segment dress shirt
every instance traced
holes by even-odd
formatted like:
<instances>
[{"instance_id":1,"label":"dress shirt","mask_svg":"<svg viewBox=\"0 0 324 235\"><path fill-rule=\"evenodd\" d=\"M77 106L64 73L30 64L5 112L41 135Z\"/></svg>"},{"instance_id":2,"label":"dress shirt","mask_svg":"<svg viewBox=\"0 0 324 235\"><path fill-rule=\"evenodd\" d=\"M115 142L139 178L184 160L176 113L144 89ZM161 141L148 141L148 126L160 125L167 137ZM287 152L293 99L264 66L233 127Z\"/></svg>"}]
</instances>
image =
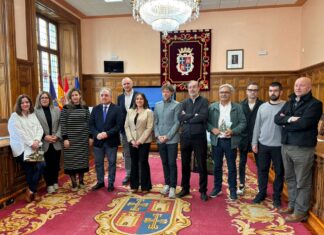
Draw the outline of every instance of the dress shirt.
<instances>
[{"instance_id":1,"label":"dress shirt","mask_svg":"<svg viewBox=\"0 0 324 235\"><path fill-rule=\"evenodd\" d=\"M132 99L134 92L133 88L130 94L126 94L126 92L124 93L125 97L125 108L127 111L130 107Z\"/></svg>"}]
</instances>

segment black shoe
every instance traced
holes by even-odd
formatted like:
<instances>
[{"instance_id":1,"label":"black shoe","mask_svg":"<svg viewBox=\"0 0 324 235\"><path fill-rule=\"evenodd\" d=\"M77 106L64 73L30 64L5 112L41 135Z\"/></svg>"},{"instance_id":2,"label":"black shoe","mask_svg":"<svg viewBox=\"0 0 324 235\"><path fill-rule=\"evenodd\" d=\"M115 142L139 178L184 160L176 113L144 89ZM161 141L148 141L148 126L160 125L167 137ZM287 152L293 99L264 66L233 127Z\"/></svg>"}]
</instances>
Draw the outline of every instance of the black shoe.
<instances>
[{"instance_id":1,"label":"black shoe","mask_svg":"<svg viewBox=\"0 0 324 235\"><path fill-rule=\"evenodd\" d=\"M113 184L109 184L108 187L107 191L110 192L114 191L114 185Z\"/></svg>"},{"instance_id":2,"label":"black shoe","mask_svg":"<svg viewBox=\"0 0 324 235\"><path fill-rule=\"evenodd\" d=\"M202 192L200 196L201 200L203 201L207 201L208 200L208 196L207 196L206 192Z\"/></svg>"},{"instance_id":3,"label":"black shoe","mask_svg":"<svg viewBox=\"0 0 324 235\"><path fill-rule=\"evenodd\" d=\"M104 183L98 183L92 187L92 191L95 191L105 186Z\"/></svg>"},{"instance_id":4,"label":"black shoe","mask_svg":"<svg viewBox=\"0 0 324 235\"><path fill-rule=\"evenodd\" d=\"M209 196L212 198L214 198L222 194L222 193L221 189L213 189L213 190Z\"/></svg>"},{"instance_id":5,"label":"black shoe","mask_svg":"<svg viewBox=\"0 0 324 235\"><path fill-rule=\"evenodd\" d=\"M182 189L177 195L176 193L176 197L181 198L185 196L190 194L189 190L186 190Z\"/></svg>"},{"instance_id":6,"label":"black shoe","mask_svg":"<svg viewBox=\"0 0 324 235\"><path fill-rule=\"evenodd\" d=\"M255 198L253 199L252 203L254 204L258 204L265 200L265 196L260 194L261 193L257 194Z\"/></svg>"},{"instance_id":7,"label":"black shoe","mask_svg":"<svg viewBox=\"0 0 324 235\"><path fill-rule=\"evenodd\" d=\"M279 200L274 200L273 203L273 207L277 209L280 209L281 207L281 201Z\"/></svg>"},{"instance_id":8,"label":"black shoe","mask_svg":"<svg viewBox=\"0 0 324 235\"><path fill-rule=\"evenodd\" d=\"M237 194L237 192L236 191L232 191L231 193L230 191L230 200L233 201L237 200L238 199Z\"/></svg>"},{"instance_id":9,"label":"black shoe","mask_svg":"<svg viewBox=\"0 0 324 235\"><path fill-rule=\"evenodd\" d=\"M122 185L127 185L128 184L130 180L128 176L126 176L122 182Z\"/></svg>"}]
</instances>

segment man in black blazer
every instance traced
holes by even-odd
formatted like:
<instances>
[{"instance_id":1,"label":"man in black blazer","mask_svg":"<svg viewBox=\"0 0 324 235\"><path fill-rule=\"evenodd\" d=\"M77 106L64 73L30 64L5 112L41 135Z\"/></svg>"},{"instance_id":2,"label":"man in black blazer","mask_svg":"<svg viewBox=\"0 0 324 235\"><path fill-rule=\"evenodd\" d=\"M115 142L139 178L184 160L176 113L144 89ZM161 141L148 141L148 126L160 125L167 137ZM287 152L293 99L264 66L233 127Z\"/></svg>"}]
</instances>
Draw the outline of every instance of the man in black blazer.
<instances>
[{"instance_id":1,"label":"man in black blazer","mask_svg":"<svg viewBox=\"0 0 324 235\"><path fill-rule=\"evenodd\" d=\"M114 184L116 172L116 162L118 145L120 144L120 140L119 133L123 125L123 121L121 113L120 107L112 103L112 94L111 89L107 88L103 88L100 92L100 98L101 104L94 107L91 113L90 120L90 130L93 136L94 140L94 145L95 163L97 178L97 184L93 186L92 190L96 190L104 187L104 159L106 153L109 165L108 166L108 191L110 192L114 190Z\"/></svg>"},{"instance_id":2,"label":"man in black blazer","mask_svg":"<svg viewBox=\"0 0 324 235\"><path fill-rule=\"evenodd\" d=\"M133 82L130 78L126 77L122 80L123 94L119 95L118 98L117 103L121 110L122 116L122 121L123 125L120 132L121 134L121 138L123 149L123 154L125 163L126 175L122 183L125 185L129 183L130 177L131 166L130 151L129 145L124 128L124 124L126 119L127 111L130 107L132 107L134 103L134 99L137 92L133 90Z\"/></svg>"}]
</instances>

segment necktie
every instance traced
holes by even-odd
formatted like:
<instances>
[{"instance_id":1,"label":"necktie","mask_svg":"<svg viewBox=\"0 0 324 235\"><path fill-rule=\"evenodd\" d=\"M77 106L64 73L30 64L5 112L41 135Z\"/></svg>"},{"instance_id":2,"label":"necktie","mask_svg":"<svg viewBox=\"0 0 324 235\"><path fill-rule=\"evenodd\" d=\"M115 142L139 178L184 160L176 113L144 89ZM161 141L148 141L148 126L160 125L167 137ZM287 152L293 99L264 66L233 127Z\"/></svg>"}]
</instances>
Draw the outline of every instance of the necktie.
<instances>
[{"instance_id":1,"label":"necktie","mask_svg":"<svg viewBox=\"0 0 324 235\"><path fill-rule=\"evenodd\" d=\"M103 118L104 122L105 122L107 114L107 106L104 106L103 114Z\"/></svg>"}]
</instances>

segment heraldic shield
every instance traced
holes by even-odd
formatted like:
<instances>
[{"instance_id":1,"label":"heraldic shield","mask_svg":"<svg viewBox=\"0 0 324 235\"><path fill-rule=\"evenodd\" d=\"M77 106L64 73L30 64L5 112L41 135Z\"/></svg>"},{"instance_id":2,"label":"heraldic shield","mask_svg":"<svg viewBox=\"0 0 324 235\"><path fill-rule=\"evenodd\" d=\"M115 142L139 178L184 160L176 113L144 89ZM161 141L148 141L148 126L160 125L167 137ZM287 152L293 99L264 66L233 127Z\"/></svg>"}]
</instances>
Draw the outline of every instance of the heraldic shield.
<instances>
[{"instance_id":1,"label":"heraldic shield","mask_svg":"<svg viewBox=\"0 0 324 235\"><path fill-rule=\"evenodd\" d=\"M189 74L194 68L194 53L192 53L193 48L189 48L183 47L185 48L181 48L177 51L179 52L177 55L177 63L176 67L178 72L182 74L180 75L189 75Z\"/></svg>"},{"instance_id":2,"label":"heraldic shield","mask_svg":"<svg viewBox=\"0 0 324 235\"><path fill-rule=\"evenodd\" d=\"M178 231L190 225L191 223L188 217L185 217L182 213L182 211L189 211L190 203L179 199L169 199L159 195L151 195L141 196L132 194L132 195L114 199L112 203L108 206L114 208L96 216L95 219L100 225L96 232L100 234L174 234Z\"/></svg>"}]
</instances>

